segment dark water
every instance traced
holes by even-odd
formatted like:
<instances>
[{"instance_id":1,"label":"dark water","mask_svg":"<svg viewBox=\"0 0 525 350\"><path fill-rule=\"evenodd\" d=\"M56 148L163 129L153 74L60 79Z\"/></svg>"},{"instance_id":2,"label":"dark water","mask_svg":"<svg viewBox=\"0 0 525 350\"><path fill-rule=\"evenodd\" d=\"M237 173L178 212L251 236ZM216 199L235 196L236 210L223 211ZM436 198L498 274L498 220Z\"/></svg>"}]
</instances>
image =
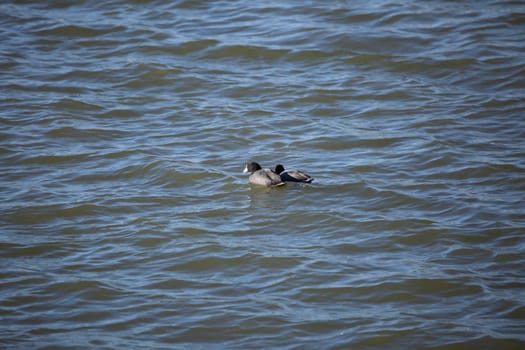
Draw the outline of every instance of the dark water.
<instances>
[{"instance_id":1,"label":"dark water","mask_svg":"<svg viewBox=\"0 0 525 350\"><path fill-rule=\"evenodd\" d=\"M525 343L525 3L519 1L377 1L283 2L261 1L56 1L3 1L0 6L0 276L0 347L8 349L211 349L524 349ZM272 190L251 186L241 172L247 160L303 169L315 177L313 185L290 185Z\"/></svg>"}]
</instances>

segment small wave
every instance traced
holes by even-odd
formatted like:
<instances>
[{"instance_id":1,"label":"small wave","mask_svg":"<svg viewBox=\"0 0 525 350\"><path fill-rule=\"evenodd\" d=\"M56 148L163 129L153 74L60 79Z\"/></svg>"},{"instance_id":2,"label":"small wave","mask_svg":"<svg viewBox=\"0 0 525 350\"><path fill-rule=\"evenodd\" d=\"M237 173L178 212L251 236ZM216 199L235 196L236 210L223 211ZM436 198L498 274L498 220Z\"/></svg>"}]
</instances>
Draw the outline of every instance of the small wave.
<instances>
[{"instance_id":1,"label":"small wave","mask_svg":"<svg viewBox=\"0 0 525 350\"><path fill-rule=\"evenodd\" d=\"M206 51L202 58L205 59L232 59L273 61L282 59L289 51L285 49L276 49L260 46L236 45L221 45L217 47Z\"/></svg>"},{"instance_id":2,"label":"small wave","mask_svg":"<svg viewBox=\"0 0 525 350\"><path fill-rule=\"evenodd\" d=\"M90 103L84 101L73 99L66 98L55 102L50 103L49 106L50 108L54 108L66 110L70 110L91 111L99 111L103 109L103 107L99 105Z\"/></svg>"},{"instance_id":3,"label":"small wave","mask_svg":"<svg viewBox=\"0 0 525 350\"><path fill-rule=\"evenodd\" d=\"M406 138L402 137L379 138L375 139L356 139L328 137L320 137L301 142L302 147L314 147L325 150L331 150L335 151L348 150L358 148L378 148L391 147L407 140Z\"/></svg>"},{"instance_id":4,"label":"small wave","mask_svg":"<svg viewBox=\"0 0 525 350\"><path fill-rule=\"evenodd\" d=\"M83 38L90 37L96 37L108 34L113 34L120 31L125 31L127 27L121 26L113 26L102 28L96 28L77 25L61 25L51 28L47 29L41 29L33 33L46 38L53 37Z\"/></svg>"}]
</instances>

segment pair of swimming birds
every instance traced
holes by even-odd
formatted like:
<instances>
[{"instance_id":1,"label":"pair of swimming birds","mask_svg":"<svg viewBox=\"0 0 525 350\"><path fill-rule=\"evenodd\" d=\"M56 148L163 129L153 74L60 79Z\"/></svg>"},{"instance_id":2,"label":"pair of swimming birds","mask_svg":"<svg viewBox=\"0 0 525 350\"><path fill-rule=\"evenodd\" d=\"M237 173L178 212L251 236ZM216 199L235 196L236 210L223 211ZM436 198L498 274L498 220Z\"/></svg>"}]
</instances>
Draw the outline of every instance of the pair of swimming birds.
<instances>
[{"instance_id":1,"label":"pair of swimming birds","mask_svg":"<svg viewBox=\"0 0 525 350\"><path fill-rule=\"evenodd\" d=\"M262 168L257 162L250 162L245 165L244 173L252 173L249 177L250 183L269 187L274 187L283 185L287 182L297 182L310 183L314 180L310 175L298 170L285 170L282 164L278 164L274 170L267 168Z\"/></svg>"}]
</instances>

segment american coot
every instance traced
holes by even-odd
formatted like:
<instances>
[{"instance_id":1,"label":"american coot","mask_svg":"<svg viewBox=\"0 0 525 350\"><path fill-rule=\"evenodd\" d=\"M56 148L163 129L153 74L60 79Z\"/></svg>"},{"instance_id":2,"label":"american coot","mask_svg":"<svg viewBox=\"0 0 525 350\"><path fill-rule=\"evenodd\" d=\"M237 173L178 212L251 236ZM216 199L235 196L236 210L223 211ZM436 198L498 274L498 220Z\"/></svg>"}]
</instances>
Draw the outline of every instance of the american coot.
<instances>
[{"instance_id":1,"label":"american coot","mask_svg":"<svg viewBox=\"0 0 525 350\"><path fill-rule=\"evenodd\" d=\"M289 182L299 182L310 183L315 179L309 175L301 171L297 170L285 170L283 165L279 164L278 164L275 169L275 173L279 174L282 181Z\"/></svg>"},{"instance_id":2,"label":"american coot","mask_svg":"<svg viewBox=\"0 0 525 350\"><path fill-rule=\"evenodd\" d=\"M262 169L258 163L254 162L247 163L243 172L245 173L250 172L249 181L253 184L260 185L268 187L273 187L280 186L285 184L281 179L281 177L270 169Z\"/></svg>"}]
</instances>

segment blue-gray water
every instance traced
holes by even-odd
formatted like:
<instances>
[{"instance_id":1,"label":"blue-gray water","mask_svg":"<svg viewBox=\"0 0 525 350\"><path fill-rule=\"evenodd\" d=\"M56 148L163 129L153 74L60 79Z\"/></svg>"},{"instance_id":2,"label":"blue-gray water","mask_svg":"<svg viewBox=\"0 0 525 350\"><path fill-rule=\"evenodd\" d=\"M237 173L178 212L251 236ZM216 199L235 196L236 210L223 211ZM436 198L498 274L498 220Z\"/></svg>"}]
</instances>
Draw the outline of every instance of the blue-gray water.
<instances>
[{"instance_id":1,"label":"blue-gray water","mask_svg":"<svg viewBox=\"0 0 525 350\"><path fill-rule=\"evenodd\" d=\"M0 5L0 348L11 349L270 349L525 349L525 3L518 1L184 1L55 1L3 1ZM312 185L291 184L272 190L251 186L241 172L248 159L270 168L279 163L306 171L316 179Z\"/></svg>"}]
</instances>

